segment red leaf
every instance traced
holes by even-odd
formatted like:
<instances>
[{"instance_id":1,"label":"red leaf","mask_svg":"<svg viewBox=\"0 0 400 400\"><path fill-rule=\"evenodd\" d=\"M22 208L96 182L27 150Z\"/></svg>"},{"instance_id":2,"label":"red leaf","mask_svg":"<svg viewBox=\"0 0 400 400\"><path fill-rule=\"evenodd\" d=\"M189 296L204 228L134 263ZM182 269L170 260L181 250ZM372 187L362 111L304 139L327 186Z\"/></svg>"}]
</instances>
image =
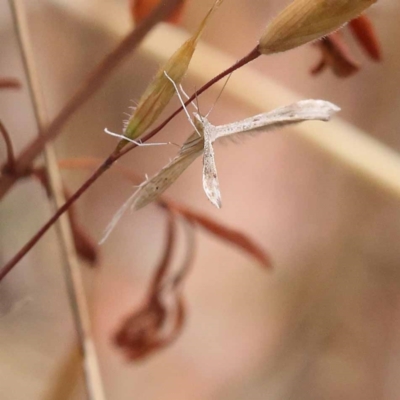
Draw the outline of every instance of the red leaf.
<instances>
[{"instance_id":1,"label":"red leaf","mask_svg":"<svg viewBox=\"0 0 400 400\"><path fill-rule=\"evenodd\" d=\"M160 0L130 0L130 7L131 13L135 23L139 23L149 15L158 4L159 4ZM183 10L185 3L181 3L174 12L171 16L166 22L169 22L173 24L178 24L182 16Z\"/></svg>"},{"instance_id":2,"label":"red leaf","mask_svg":"<svg viewBox=\"0 0 400 400\"><path fill-rule=\"evenodd\" d=\"M311 70L311 73L315 75L323 71L327 66L331 67L335 75L342 77L348 77L355 73L359 70L359 64L352 56L349 49L343 40L341 35L339 33L335 33L316 43L321 52L322 58L320 62Z\"/></svg>"},{"instance_id":3,"label":"red leaf","mask_svg":"<svg viewBox=\"0 0 400 400\"><path fill-rule=\"evenodd\" d=\"M241 232L218 223L208 217L183 206L179 204L168 201L165 206L176 212L189 221L198 225L224 240L229 242L235 246L237 246L260 262L265 268L271 268L272 264L269 256L264 250L253 241Z\"/></svg>"},{"instance_id":4,"label":"red leaf","mask_svg":"<svg viewBox=\"0 0 400 400\"><path fill-rule=\"evenodd\" d=\"M339 32L335 32L316 44L320 48L322 55L322 59L311 71L312 75L316 75L323 71L327 66L331 67L334 73L340 77L348 77L359 71L360 68L358 63L353 57L350 51ZM373 25L369 18L364 15L350 21L349 26L353 34L361 46L372 60L381 61L381 48Z\"/></svg>"},{"instance_id":5,"label":"red leaf","mask_svg":"<svg viewBox=\"0 0 400 400\"><path fill-rule=\"evenodd\" d=\"M367 16L361 16L349 22L349 26L354 36L355 36L362 47L373 60L378 61L382 60L381 47L377 37L375 30L371 21Z\"/></svg>"}]
</instances>

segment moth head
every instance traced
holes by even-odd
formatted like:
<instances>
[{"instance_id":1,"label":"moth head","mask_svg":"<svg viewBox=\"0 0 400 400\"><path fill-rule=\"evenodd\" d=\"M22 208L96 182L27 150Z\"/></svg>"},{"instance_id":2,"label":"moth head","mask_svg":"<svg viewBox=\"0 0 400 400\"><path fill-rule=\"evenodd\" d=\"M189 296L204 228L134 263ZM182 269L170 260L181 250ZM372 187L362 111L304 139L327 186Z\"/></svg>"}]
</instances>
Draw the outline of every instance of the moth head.
<instances>
[{"instance_id":1,"label":"moth head","mask_svg":"<svg viewBox=\"0 0 400 400\"><path fill-rule=\"evenodd\" d=\"M204 125L208 123L208 121L206 117L202 116L198 113L197 112L193 112L194 120L195 121L193 121L196 128L199 132L202 132L204 128Z\"/></svg>"},{"instance_id":2,"label":"moth head","mask_svg":"<svg viewBox=\"0 0 400 400\"><path fill-rule=\"evenodd\" d=\"M196 122L198 122L202 123L204 119L204 117L202 117L199 113L195 112L193 112L193 115Z\"/></svg>"}]
</instances>

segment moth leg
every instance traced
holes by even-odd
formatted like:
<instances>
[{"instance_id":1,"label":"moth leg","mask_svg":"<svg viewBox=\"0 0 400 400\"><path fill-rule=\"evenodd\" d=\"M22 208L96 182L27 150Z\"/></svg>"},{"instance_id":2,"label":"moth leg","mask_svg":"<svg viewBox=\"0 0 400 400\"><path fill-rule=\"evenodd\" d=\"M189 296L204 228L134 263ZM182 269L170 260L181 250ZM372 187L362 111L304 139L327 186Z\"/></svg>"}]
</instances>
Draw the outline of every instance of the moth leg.
<instances>
[{"instance_id":1,"label":"moth leg","mask_svg":"<svg viewBox=\"0 0 400 400\"><path fill-rule=\"evenodd\" d=\"M209 111L206 115L206 119L210 115L214 108L221 96L232 75L232 71L228 76L221 89L214 103Z\"/></svg>"},{"instance_id":2,"label":"moth leg","mask_svg":"<svg viewBox=\"0 0 400 400\"><path fill-rule=\"evenodd\" d=\"M175 89L175 90L183 108L185 113L186 114L190 124L191 124L200 137L201 135L196 126L193 122L191 117L187 109L180 93L176 84L172 78L168 75L166 71L164 71L164 73L167 78L172 84Z\"/></svg>"},{"instance_id":3,"label":"moth leg","mask_svg":"<svg viewBox=\"0 0 400 400\"><path fill-rule=\"evenodd\" d=\"M116 137L121 139L126 140L138 146L152 146L167 145L174 144L172 145L177 145L177 144L170 142L150 143L143 143L139 140L140 141L136 141L125 136L121 134L115 133L106 128L105 127L104 132L111 136Z\"/></svg>"},{"instance_id":4,"label":"moth leg","mask_svg":"<svg viewBox=\"0 0 400 400\"><path fill-rule=\"evenodd\" d=\"M188 95L183 88L183 87L180 83L179 85L180 91L181 91L184 96L185 96L188 101L190 97ZM191 101L192 106L194 107L197 112L199 112L199 108L198 105L195 104L194 101ZM197 96L196 97L197 99Z\"/></svg>"}]
</instances>

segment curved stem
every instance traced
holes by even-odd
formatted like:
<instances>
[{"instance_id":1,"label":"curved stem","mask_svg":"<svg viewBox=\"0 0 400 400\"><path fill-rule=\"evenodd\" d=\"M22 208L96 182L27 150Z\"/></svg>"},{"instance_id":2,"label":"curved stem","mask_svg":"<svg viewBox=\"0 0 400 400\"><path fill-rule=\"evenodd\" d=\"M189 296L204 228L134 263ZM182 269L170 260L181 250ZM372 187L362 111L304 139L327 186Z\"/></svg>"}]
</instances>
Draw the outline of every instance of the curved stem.
<instances>
[{"instance_id":1,"label":"curved stem","mask_svg":"<svg viewBox=\"0 0 400 400\"><path fill-rule=\"evenodd\" d=\"M261 54L259 51L258 44L253 50L230 67L219 74L212 79L191 95L188 99L183 105L187 106L197 97L216 83L233 72L259 57ZM159 125L142 138L143 143L150 139L162 129L177 115L185 108L181 106ZM137 146L132 144L127 146L120 152L120 156L124 155Z\"/></svg>"},{"instance_id":2,"label":"curved stem","mask_svg":"<svg viewBox=\"0 0 400 400\"><path fill-rule=\"evenodd\" d=\"M67 211L72 204L118 159L136 147L136 144L131 144L119 152L115 150L99 167L92 175L66 202L30 240L0 271L0 282L24 256L40 239L47 231L58 219L63 213ZM194 99L217 82L234 71L238 69L260 56L257 45L252 51L229 68L222 72L204 85L193 94L184 105L187 105ZM183 106L175 111L171 116L145 136L141 142L145 142L151 138L170 122L173 118L183 110ZM1 198L1 189L0 196Z\"/></svg>"},{"instance_id":3,"label":"curved stem","mask_svg":"<svg viewBox=\"0 0 400 400\"><path fill-rule=\"evenodd\" d=\"M23 257L39 240L47 231L59 218L63 213L67 211L72 204L99 178L112 164L116 159L111 155L106 159L85 183L67 200L63 206L59 208L56 212L48 221L21 249L0 271L0 280L1 282L4 278Z\"/></svg>"},{"instance_id":4,"label":"curved stem","mask_svg":"<svg viewBox=\"0 0 400 400\"><path fill-rule=\"evenodd\" d=\"M7 171L7 172L12 174L15 170L15 158L12 143L10 136L3 123L0 120L0 129L1 135L2 135L6 145L7 155L7 161L3 168L3 171Z\"/></svg>"},{"instance_id":5,"label":"curved stem","mask_svg":"<svg viewBox=\"0 0 400 400\"><path fill-rule=\"evenodd\" d=\"M69 119L102 85L111 74L132 51L136 49L150 30L159 22L168 17L183 0L170 0L161 2L159 6L152 12L152 14L141 23L118 44L116 48L109 53L92 71L86 81L82 83L75 93L67 102L67 103L53 120L41 133L37 138L28 145L16 159L16 174L12 175L8 174L1 177L0 182L0 199L4 196L13 185L20 177L25 175L26 171L30 168L32 162L42 151L46 143L54 139L59 133Z\"/></svg>"}]
</instances>

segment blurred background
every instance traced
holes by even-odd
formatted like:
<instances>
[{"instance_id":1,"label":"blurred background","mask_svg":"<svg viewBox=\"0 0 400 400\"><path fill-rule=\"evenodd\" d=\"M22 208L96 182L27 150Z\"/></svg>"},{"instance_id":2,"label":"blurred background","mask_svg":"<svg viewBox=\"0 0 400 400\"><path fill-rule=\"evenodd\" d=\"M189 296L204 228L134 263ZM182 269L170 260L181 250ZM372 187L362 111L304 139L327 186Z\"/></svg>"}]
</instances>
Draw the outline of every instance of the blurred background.
<instances>
[{"instance_id":1,"label":"blurred background","mask_svg":"<svg viewBox=\"0 0 400 400\"><path fill-rule=\"evenodd\" d=\"M216 211L202 192L200 159L166 192L170 197L249 235L268 251L274 263L274 271L266 272L242 252L199 230L195 264L184 288L188 317L182 334L173 345L139 363L128 363L110 340L125 316L140 304L163 249L165 234L165 214L153 204L138 213L128 213L99 251L99 265L93 270L82 264L106 399L174 400L311 399L398 399L400 395L400 272L399 268L400 200L306 142L292 129L284 129L239 142L215 147L224 208ZM62 270L62 256L56 234L52 230L0 285L0 398L5 400L40 399L85 399L85 394L75 332ZM400 151L399 123L400 87L399 3L393 0L381 0L368 12L380 38L384 58L380 65L368 60L348 32L343 32L356 58L362 63L362 71L348 79L339 79L328 70L316 78L308 72L319 61L319 53L312 44L277 56L263 57L246 66L296 93L293 97L327 99L342 107L340 116L395 151ZM97 62L115 46L132 24L127 0L39 0L34 2L24 1L42 89L49 117L55 115ZM102 159L114 149L116 141L102 132L105 127L118 132L129 106L138 99L162 61L142 49L126 60L101 89L69 122L55 143L58 158L95 157ZM254 47L265 26L290 0L226 0L206 28L202 41L237 60ZM9 130L18 153L37 133L8 2L0 2L0 76L12 76L22 80L22 91L0 91L0 118ZM53 212L40 184L27 179L15 186L0 204L0 256L3 265L35 232ZM76 203L80 222L96 242L118 208L133 191L132 183L110 170ZM119 162L142 175L156 173L176 152L175 146L136 149ZM224 93L209 118L214 125L231 122L255 114L249 105ZM213 1L187 0L180 27L161 26L155 29L193 31ZM156 138L181 143L192 132L185 116L178 116ZM88 171L62 171L67 187L73 192L88 176ZM199 99L201 110L208 110L218 96L218 89L212 89ZM190 71L183 85L188 93L203 84ZM193 63L212 69L213 61L194 58ZM165 115L179 104L175 98ZM0 145L2 161L6 153Z\"/></svg>"}]
</instances>

